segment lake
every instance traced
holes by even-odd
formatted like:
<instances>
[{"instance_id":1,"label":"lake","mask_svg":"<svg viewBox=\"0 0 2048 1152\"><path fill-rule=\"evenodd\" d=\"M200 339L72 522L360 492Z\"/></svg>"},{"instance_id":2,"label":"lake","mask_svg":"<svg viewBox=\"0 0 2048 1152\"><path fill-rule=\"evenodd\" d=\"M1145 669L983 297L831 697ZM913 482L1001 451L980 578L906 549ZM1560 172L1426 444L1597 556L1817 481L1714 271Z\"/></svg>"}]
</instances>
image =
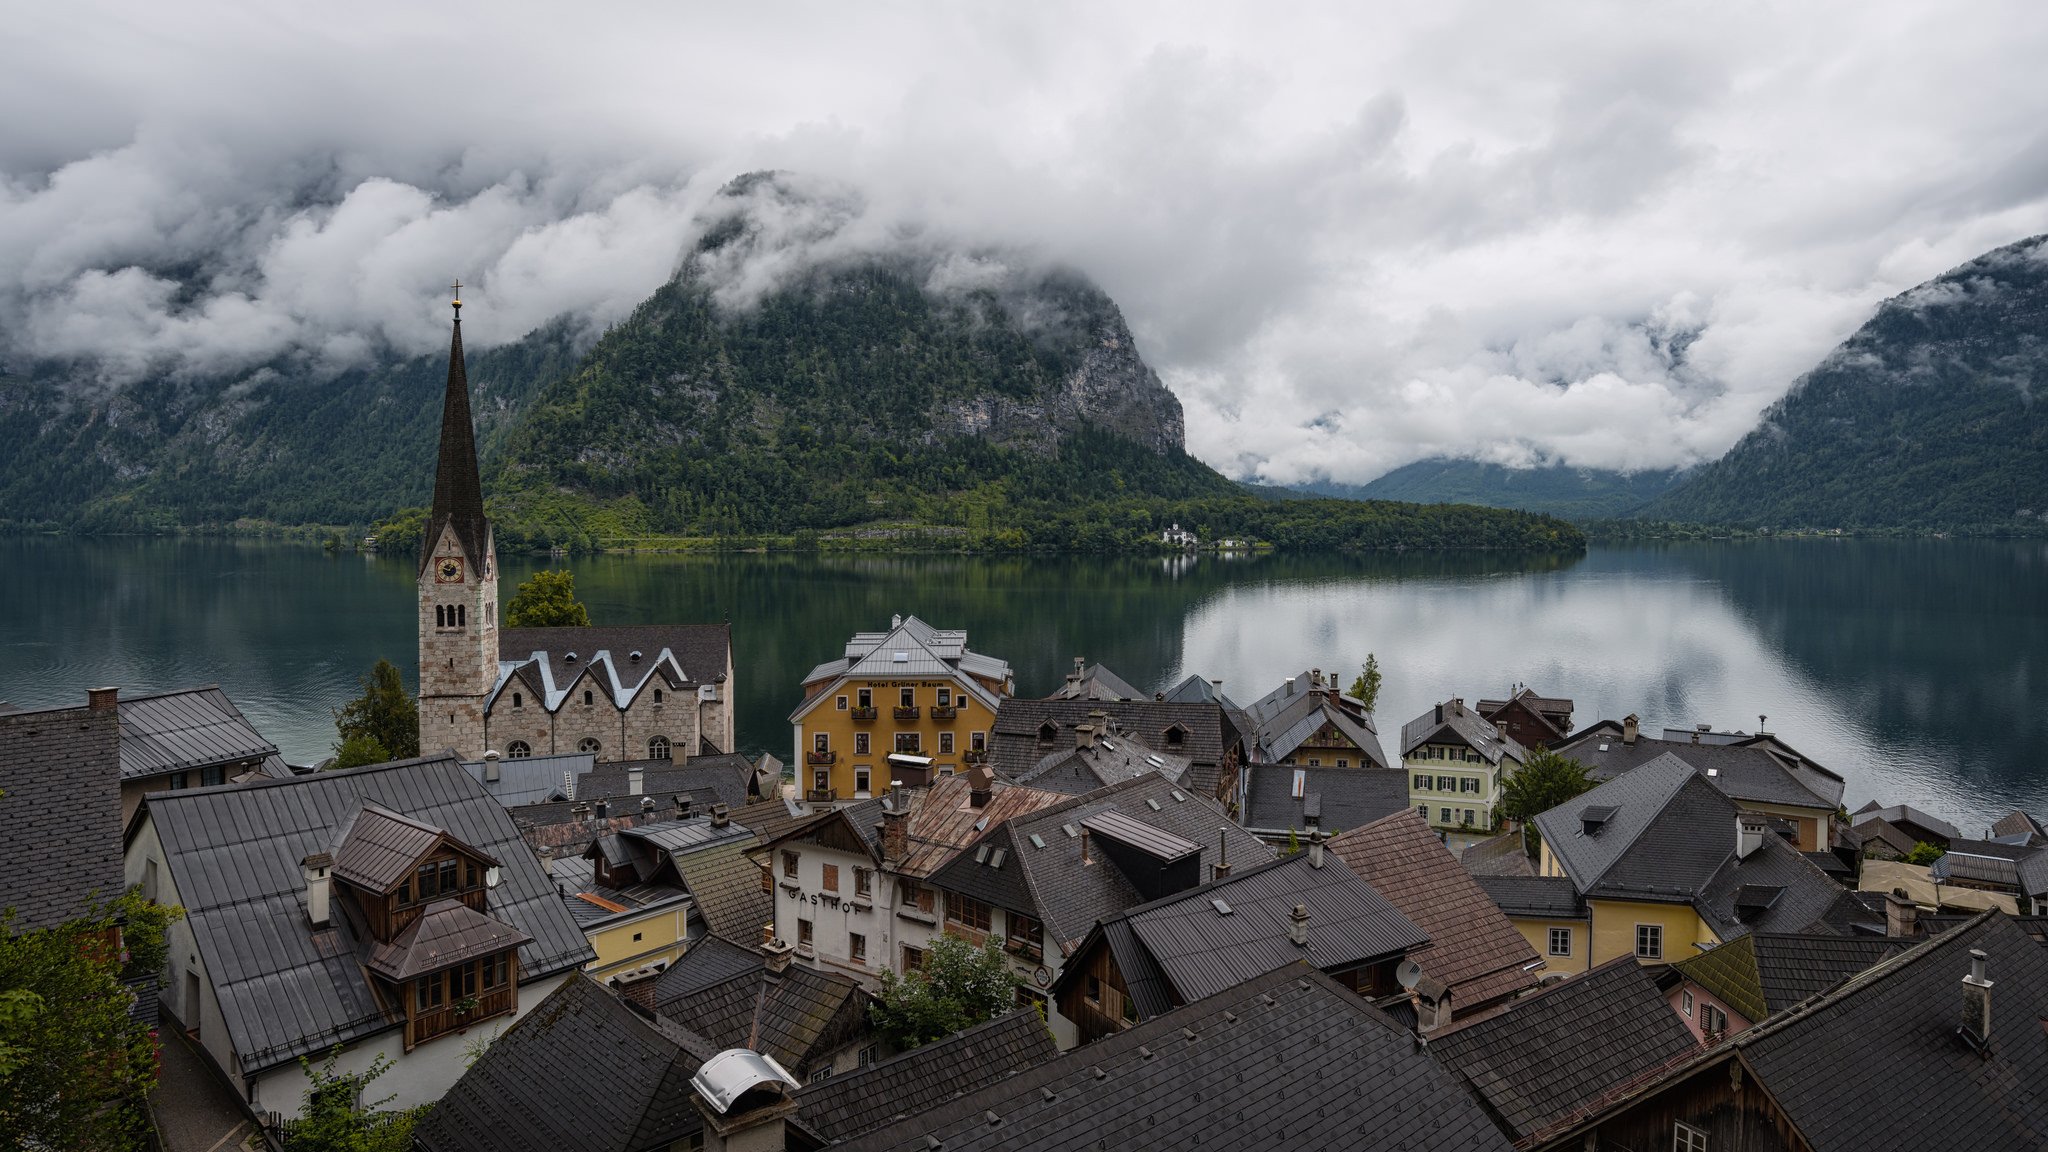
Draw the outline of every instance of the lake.
<instances>
[{"instance_id":1,"label":"lake","mask_svg":"<svg viewBox=\"0 0 2048 1152\"><path fill-rule=\"evenodd\" d=\"M732 621L742 750L791 755L787 722L803 672L836 654L851 631L884 627L894 612L969 630L971 647L1010 660L1023 695L1050 693L1078 655L1105 662L1139 687L1162 686L1199 671L1243 704L1309 667L1338 671L1347 682L1370 651L1386 673L1378 714L1383 743L1397 755L1399 725L1447 695L1496 696L1517 682L1577 701L1577 723L1638 713L1647 730L1703 724L1754 731L1759 723L1847 778L1850 808L1874 796L1923 807L1977 831L2016 805L2047 815L2048 543L1828 539L1600 547L1572 560L1476 554L1164 560L833 556L604 556L574 562L579 591L599 623ZM333 739L331 713L379 656L414 672L413 561L241 540L0 538L10 594L0 609L0 698L21 706L82 702L87 687L112 683L134 692L218 682L295 763L325 756ZM503 556L505 595L545 558Z\"/></svg>"}]
</instances>

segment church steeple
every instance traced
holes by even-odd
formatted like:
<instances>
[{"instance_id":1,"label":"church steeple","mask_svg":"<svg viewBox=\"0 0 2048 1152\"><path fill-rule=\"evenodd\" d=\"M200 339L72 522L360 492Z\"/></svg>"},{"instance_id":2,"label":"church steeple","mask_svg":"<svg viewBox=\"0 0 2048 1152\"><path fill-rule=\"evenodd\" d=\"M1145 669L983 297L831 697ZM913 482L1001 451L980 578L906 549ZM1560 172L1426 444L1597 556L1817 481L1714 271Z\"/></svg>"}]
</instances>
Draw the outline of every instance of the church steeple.
<instances>
[{"instance_id":1,"label":"church steeple","mask_svg":"<svg viewBox=\"0 0 2048 1152\"><path fill-rule=\"evenodd\" d=\"M488 531L479 476L460 325L460 280L454 283L454 319L443 412L433 502L421 554L421 572L425 569L444 528L453 526L472 571L484 571Z\"/></svg>"}]
</instances>

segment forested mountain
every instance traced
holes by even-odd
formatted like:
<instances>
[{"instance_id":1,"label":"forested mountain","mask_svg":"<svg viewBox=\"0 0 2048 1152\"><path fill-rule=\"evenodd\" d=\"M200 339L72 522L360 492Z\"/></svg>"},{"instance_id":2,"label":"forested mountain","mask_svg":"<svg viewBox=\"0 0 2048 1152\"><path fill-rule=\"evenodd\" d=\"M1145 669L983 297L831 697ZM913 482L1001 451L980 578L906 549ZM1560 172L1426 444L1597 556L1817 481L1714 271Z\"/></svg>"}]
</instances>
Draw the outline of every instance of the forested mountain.
<instances>
[{"instance_id":1,"label":"forested mountain","mask_svg":"<svg viewBox=\"0 0 2048 1152\"><path fill-rule=\"evenodd\" d=\"M2048 273L2048 237L2037 237L1988 253L1884 303L1873 318L1799 381L1765 413L1761 424L1718 461L1697 470L1641 514L1660 519L1784 528L1893 528L2039 532L2048 521Z\"/></svg>"},{"instance_id":2,"label":"forested mountain","mask_svg":"<svg viewBox=\"0 0 2048 1152\"><path fill-rule=\"evenodd\" d=\"M1338 497L1436 503L1465 503L1546 513L1569 518L1627 516L1670 488L1679 474L1671 469L1630 473L1556 465L1531 468L1513 468L1470 460L1434 458L1399 467L1364 485L1342 485L1326 481L1301 485L1300 491Z\"/></svg>"}]
</instances>

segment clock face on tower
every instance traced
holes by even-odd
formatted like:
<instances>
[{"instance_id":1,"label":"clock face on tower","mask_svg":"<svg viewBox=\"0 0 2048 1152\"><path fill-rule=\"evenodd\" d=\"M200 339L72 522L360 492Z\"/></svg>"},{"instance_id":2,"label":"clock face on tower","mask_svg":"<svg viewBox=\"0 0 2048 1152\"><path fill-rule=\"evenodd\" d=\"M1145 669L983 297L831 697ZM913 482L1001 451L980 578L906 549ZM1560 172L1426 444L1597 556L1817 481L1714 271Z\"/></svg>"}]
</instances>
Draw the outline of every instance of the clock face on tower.
<instances>
[{"instance_id":1,"label":"clock face on tower","mask_svg":"<svg viewBox=\"0 0 2048 1152\"><path fill-rule=\"evenodd\" d=\"M454 557L444 557L437 562L435 577L436 583L445 584L461 583L463 578L462 573L462 559Z\"/></svg>"}]
</instances>

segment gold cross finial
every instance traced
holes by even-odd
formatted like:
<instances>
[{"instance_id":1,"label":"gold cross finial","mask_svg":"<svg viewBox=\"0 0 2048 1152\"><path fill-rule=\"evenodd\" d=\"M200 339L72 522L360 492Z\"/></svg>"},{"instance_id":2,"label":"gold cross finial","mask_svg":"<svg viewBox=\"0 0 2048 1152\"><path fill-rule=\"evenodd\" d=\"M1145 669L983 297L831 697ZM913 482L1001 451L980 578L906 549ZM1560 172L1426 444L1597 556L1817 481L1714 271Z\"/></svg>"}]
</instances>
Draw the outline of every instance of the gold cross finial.
<instances>
[{"instance_id":1,"label":"gold cross finial","mask_svg":"<svg viewBox=\"0 0 2048 1152\"><path fill-rule=\"evenodd\" d=\"M462 304L460 293L462 285L458 277L452 284L453 300L453 305L458 315Z\"/></svg>"}]
</instances>

